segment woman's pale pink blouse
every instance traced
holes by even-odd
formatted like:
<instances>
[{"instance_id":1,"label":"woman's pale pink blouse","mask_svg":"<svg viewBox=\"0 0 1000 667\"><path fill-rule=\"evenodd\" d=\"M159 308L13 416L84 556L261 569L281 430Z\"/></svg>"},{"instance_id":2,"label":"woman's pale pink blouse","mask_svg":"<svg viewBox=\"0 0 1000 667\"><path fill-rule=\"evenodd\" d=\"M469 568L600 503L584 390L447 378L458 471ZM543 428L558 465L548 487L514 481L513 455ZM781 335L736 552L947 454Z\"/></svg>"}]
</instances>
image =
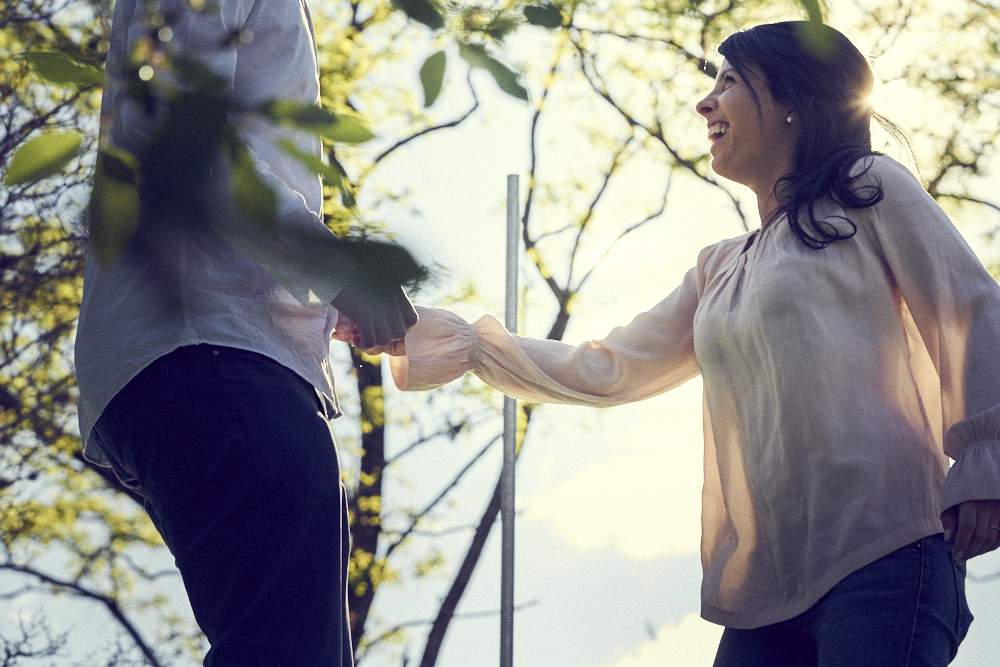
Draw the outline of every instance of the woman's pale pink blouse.
<instances>
[{"instance_id":1,"label":"woman's pale pink blouse","mask_svg":"<svg viewBox=\"0 0 1000 667\"><path fill-rule=\"evenodd\" d=\"M703 618L727 626L752 629L801 614L849 573L921 537L941 532L941 510L966 500L1000 497L1000 289L938 206L903 167L887 157L877 157L860 183L879 181L886 198L871 208L845 210L826 200L816 212L842 228L845 216L857 226L856 236L819 250L807 248L781 219L754 237L746 235L705 248L681 285L655 307L602 339L575 346L510 335L495 319L485 316L472 325L445 311L419 308L420 322L406 337L407 356L390 360L396 384L406 390L432 389L471 371L499 390L523 400L611 406L660 394L699 374L703 375L705 448L702 522Z\"/></svg>"}]
</instances>

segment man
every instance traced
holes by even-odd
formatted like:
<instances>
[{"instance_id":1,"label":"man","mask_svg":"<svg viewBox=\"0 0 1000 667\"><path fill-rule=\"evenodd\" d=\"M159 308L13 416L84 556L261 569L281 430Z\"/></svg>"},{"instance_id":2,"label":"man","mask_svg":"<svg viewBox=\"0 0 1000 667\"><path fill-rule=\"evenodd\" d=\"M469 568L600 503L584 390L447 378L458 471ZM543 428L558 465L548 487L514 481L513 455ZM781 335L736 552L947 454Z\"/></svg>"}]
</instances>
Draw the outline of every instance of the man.
<instances>
[{"instance_id":1,"label":"man","mask_svg":"<svg viewBox=\"0 0 1000 667\"><path fill-rule=\"evenodd\" d=\"M258 226L243 219L228 171L229 161L219 156L190 172L157 163L172 138L162 132L169 103L156 83L177 75L154 56L159 52L178 62L202 62L217 76L222 95L244 110L274 98L312 104L319 100L316 48L307 9L301 0L220 0L208 3L189 0L118 0L115 6L102 111L102 146L128 152L143 159L139 227L127 251L104 267L90 249L76 347L81 435L88 460L112 467L121 480L141 492L148 513L177 561L197 620L212 645L204 664L211 667L302 667L353 664L345 605L349 531L337 454L327 421L338 415L327 346L338 317L348 324L347 336L365 348L402 338L417 317L399 286L365 271L321 222L322 193L320 180L275 145L278 138L292 138L302 151L318 156L322 147L314 136L276 127L253 115L228 115L251 154L256 175L278 198L275 224ZM196 191L162 194L185 179L198 181ZM152 85L137 96L137 84L152 77ZM136 57L153 69L140 71Z\"/></svg>"}]
</instances>

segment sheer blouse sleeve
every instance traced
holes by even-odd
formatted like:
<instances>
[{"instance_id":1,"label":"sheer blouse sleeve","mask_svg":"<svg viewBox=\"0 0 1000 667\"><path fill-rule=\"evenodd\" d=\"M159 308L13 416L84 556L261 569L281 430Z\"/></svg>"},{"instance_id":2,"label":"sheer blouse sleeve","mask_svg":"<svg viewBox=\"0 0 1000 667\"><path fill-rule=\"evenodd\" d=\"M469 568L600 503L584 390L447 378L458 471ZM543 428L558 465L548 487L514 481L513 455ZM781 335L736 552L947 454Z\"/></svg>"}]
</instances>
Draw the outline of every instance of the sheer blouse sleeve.
<instances>
[{"instance_id":1,"label":"sheer blouse sleeve","mask_svg":"<svg viewBox=\"0 0 1000 667\"><path fill-rule=\"evenodd\" d=\"M419 322L406 336L407 355L389 359L396 386L404 390L426 390L440 386L471 371L490 385L509 395L527 401L567 403L595 406L609 406L642 399L664 392L699 374L693 343L693 317L698 301L699 268L693 268L687 274L682 284L652 309L639 315L629 325L615 328L607 337L573 346L558 341L531 339L511 334L492 316L483 316L472 325L448 311L418 308Z\"/></svg>"},{"instance_id":2,"label":"sheer blouse sleeve","mask_svg":"<svg viewBox=\"0 0 1000 667\"><path fill-rule=\"evenodd\" d=\"M945 453L955 461L946 478L942 510L967 500L1000 499L1000 287L972 252L951 221L908 171L890 158L879 157L865 178L880 182L886 197L860 219L877 243L917 327L939 378Z\"/></svg>"}]
</instances>

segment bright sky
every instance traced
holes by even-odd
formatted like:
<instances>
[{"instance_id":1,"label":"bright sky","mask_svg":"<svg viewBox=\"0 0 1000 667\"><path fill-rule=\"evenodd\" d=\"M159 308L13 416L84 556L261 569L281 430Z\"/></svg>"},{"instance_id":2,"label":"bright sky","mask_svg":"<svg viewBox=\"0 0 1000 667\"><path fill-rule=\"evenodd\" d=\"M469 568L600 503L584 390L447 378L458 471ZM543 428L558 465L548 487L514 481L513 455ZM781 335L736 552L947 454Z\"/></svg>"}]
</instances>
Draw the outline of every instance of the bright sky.
<instances>
[{"instance_id":1,"label":"bright sky","mask_svg":"<svg viewBox=\"0 0 1000 667\"><path fill-rule=\"evenodd\" d=\"M517 615L515 664L521 667L710 667L721 629L698 618L698 552L702 443L700 379L662 397L601 412L572 407L548 406L535 415L538 422L518 471L518 602L539 601ZM413 250L451 268L455 285L472 278L483 293L482 303L458 309L470 321L485 311L502 315L504 196L506 174L513 173L526 175L528 108L493 92L493 84L484 73L476 82L489 113L457 130L426 140L424 147L390 163L381 178L406 177L424 217L391 219L392 227ZM619 244L582 296L565 340L572 343L602 335L660 299L676 286L701 247L743 231L724 199L693 182L677 182L666 214L658 223ZM986 664L995 659L995 629L1000 623L1000 582L969 584L970 601L978 618L955 664L961 667ZM499 639L496 618L454 625L443 651L441 667L492 664ZM461 609L467 611L497 608L499 597L499 537L493 541ZM533 292L526 307L525 334L544 335L553 311L543 289ZM911 115L918 106L907 92L888 87L879 102L884 110L915 126L924 120ZM996 220L986 218L979 224L963 224L962 231L987 261L995 259L996 251L985 247L980 234ZM972 573L1000 571L1000 557L992 555L973 563ZM404 593L387 593L382 610L398 603L402 620L409 612ZM561 155L569 163L587 162L585 148ZM522 280L538 286L532 269L522 271ZM642 174L635 174L634 191L643 190Z\"/></svg>"}]
</instances>

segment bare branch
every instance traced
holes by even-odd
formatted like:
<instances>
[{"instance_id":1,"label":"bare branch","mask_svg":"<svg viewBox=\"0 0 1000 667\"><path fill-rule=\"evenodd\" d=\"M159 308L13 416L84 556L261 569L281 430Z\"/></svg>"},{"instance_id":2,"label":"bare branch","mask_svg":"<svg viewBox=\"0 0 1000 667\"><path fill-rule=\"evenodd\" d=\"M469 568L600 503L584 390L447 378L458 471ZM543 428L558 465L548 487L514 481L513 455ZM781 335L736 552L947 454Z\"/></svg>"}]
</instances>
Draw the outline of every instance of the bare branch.
<instances>
[{"instance_id":1,"label":"bare branch","mask_svg":"<svg viewBox=\"0 0 1000 667\"><path fill-rule=\"evenodd\" d=\"M580 71L594 91L620 114L630 127L642 129L645 133L662 145L677 165L682 167L704 182L720 189L727 194L741 220L744 229L749 231L749 225L738 198L718 182L698 169L696 163L682 156L667 140L663 133L662 127L650 127L640 122L624 109L611 95L601 76L596 69L596 64L592 63L593 73L588 70L587 65L588 53L579 42L573 41L573 45L577 50L580 61Z\"/></svg>"},{"instance_id":2,"label":"bare branch","mask_svg":"<svg viewBox=\"0 0 1000 667\"><path fill-rule=\"evenodd\" d=\"M471 78L472 70L470 69L467 78L467 83L473 98L473 105L460 117L448 122L426 128L398 141L373 159L371 163L362 173L357 180L358 184L374 170L381 161L402 147L414 140L427 134L459 125L471 116L478 108L480 103Z\"/></svg>"},{"instance_id":3,"label":"bare branch","mask_svg":"<svg viewBox=\"0 0 1000 667\"><path fill-rule=\"evenodd\" d=\"M574 24L572 27L581 32L596 36L608 36L617 38L627 41L640 41L651 42L669 47L684 58L697 64L698 70L713 80L717 74L717 67L705 59L692 53L671 39L644 35L624 33L608 30L599 30L587 28Z\"/></svg>"},{"instance_id":4,"label":"bare branch","mask_svg":"<svg viewBox=\"0 0 1000 667\"><path fill-rule=\"evenodd\" d=\"M672 171L671 178L668 179L661 205L657 211L651 214L644 219L631 225L624 230L610 243L601 256L591 267L582 278L574 290L578 292L584 285L602 261L611 251L616 244L628 235L652 221L661 216L665 210L667 199L672 183Z\"/></svg>"},{"instance_id":5,"label":"bare branch","mask_svg":"<svg viewBox=\"0 0 1000 667\"><path fill-rule=\"evenodd\" d=\"M116 600L111 597L92 591L77 583L58 579L33 569L10 562L0 563L0 569L21 573L58 588L68 590L74 594L97 602L104 606L131 638L142 653L148 665L152 667L164 667L137 628L127 617Z\"/></svg>"},{"instance_id":6,"label":"bare branch","mask_svg":"<svg viewBox=\"0 0 1000 667\"><path fill-rule=\"evenodd\" d=\"M450 483L441 490L439 494L420 511L412 516L410 526L393 542L388 547L384 557L388 559L392 552L412 533L419 521L437 506L444 498L459 482L464 476L495 443L499 441L503 434L499 434L490 440L454 477Z\"/></svg>"},{"instance_id":7,"label":"bare branch","mask_svg":"<svg viewBox=\"0 0 1000 667\"><path fill-rule=\"evenodd\" d=\"M400 631L407 628L431 625L434 621L431 619L422 619L402 622L396 625L376 637L369 643L369 647L379 642L384 641ZM473 612L458 613L454 614L453 619L458 620L468 620L495 617L499 616L501 612L499 609ZM514 611L517 612L536 606L541 602L537 599L534 599L514 606Z\"/></svg>"},{"instance_id":8,"label":"bare branch","mask_svg":"<svg viewBox=\"0 0 1000 667\"><path fill-rule=\"evenodd\" d=\"M397 462L405 456L421 446L441 437L447 437L453 440L463 428L467 428L470 422L467 419L456 424L448 422L446 426L439 429L430 434L422 436L412 442L399 452L392 456L386 459L386 465Z\"/></svg>"},{"instance_id":9,"label":"bare branch","mask_svg":"<svg viewBox=\"0 0 1000 667\"><path fill-rule=\"evenodd\" d=\"M634 138L634 128L630 128L630 136L621 145L619 149L615 154L610 165L603 175L602 181L583 216L577 225L577 232L572 248L569 253L569 268L565 287L571 292L576 292L571 288L573 273L582 237L592 219L597 206L605 193L609 183L623 162L623 157Z\"/></svg>"}]
</instances>

